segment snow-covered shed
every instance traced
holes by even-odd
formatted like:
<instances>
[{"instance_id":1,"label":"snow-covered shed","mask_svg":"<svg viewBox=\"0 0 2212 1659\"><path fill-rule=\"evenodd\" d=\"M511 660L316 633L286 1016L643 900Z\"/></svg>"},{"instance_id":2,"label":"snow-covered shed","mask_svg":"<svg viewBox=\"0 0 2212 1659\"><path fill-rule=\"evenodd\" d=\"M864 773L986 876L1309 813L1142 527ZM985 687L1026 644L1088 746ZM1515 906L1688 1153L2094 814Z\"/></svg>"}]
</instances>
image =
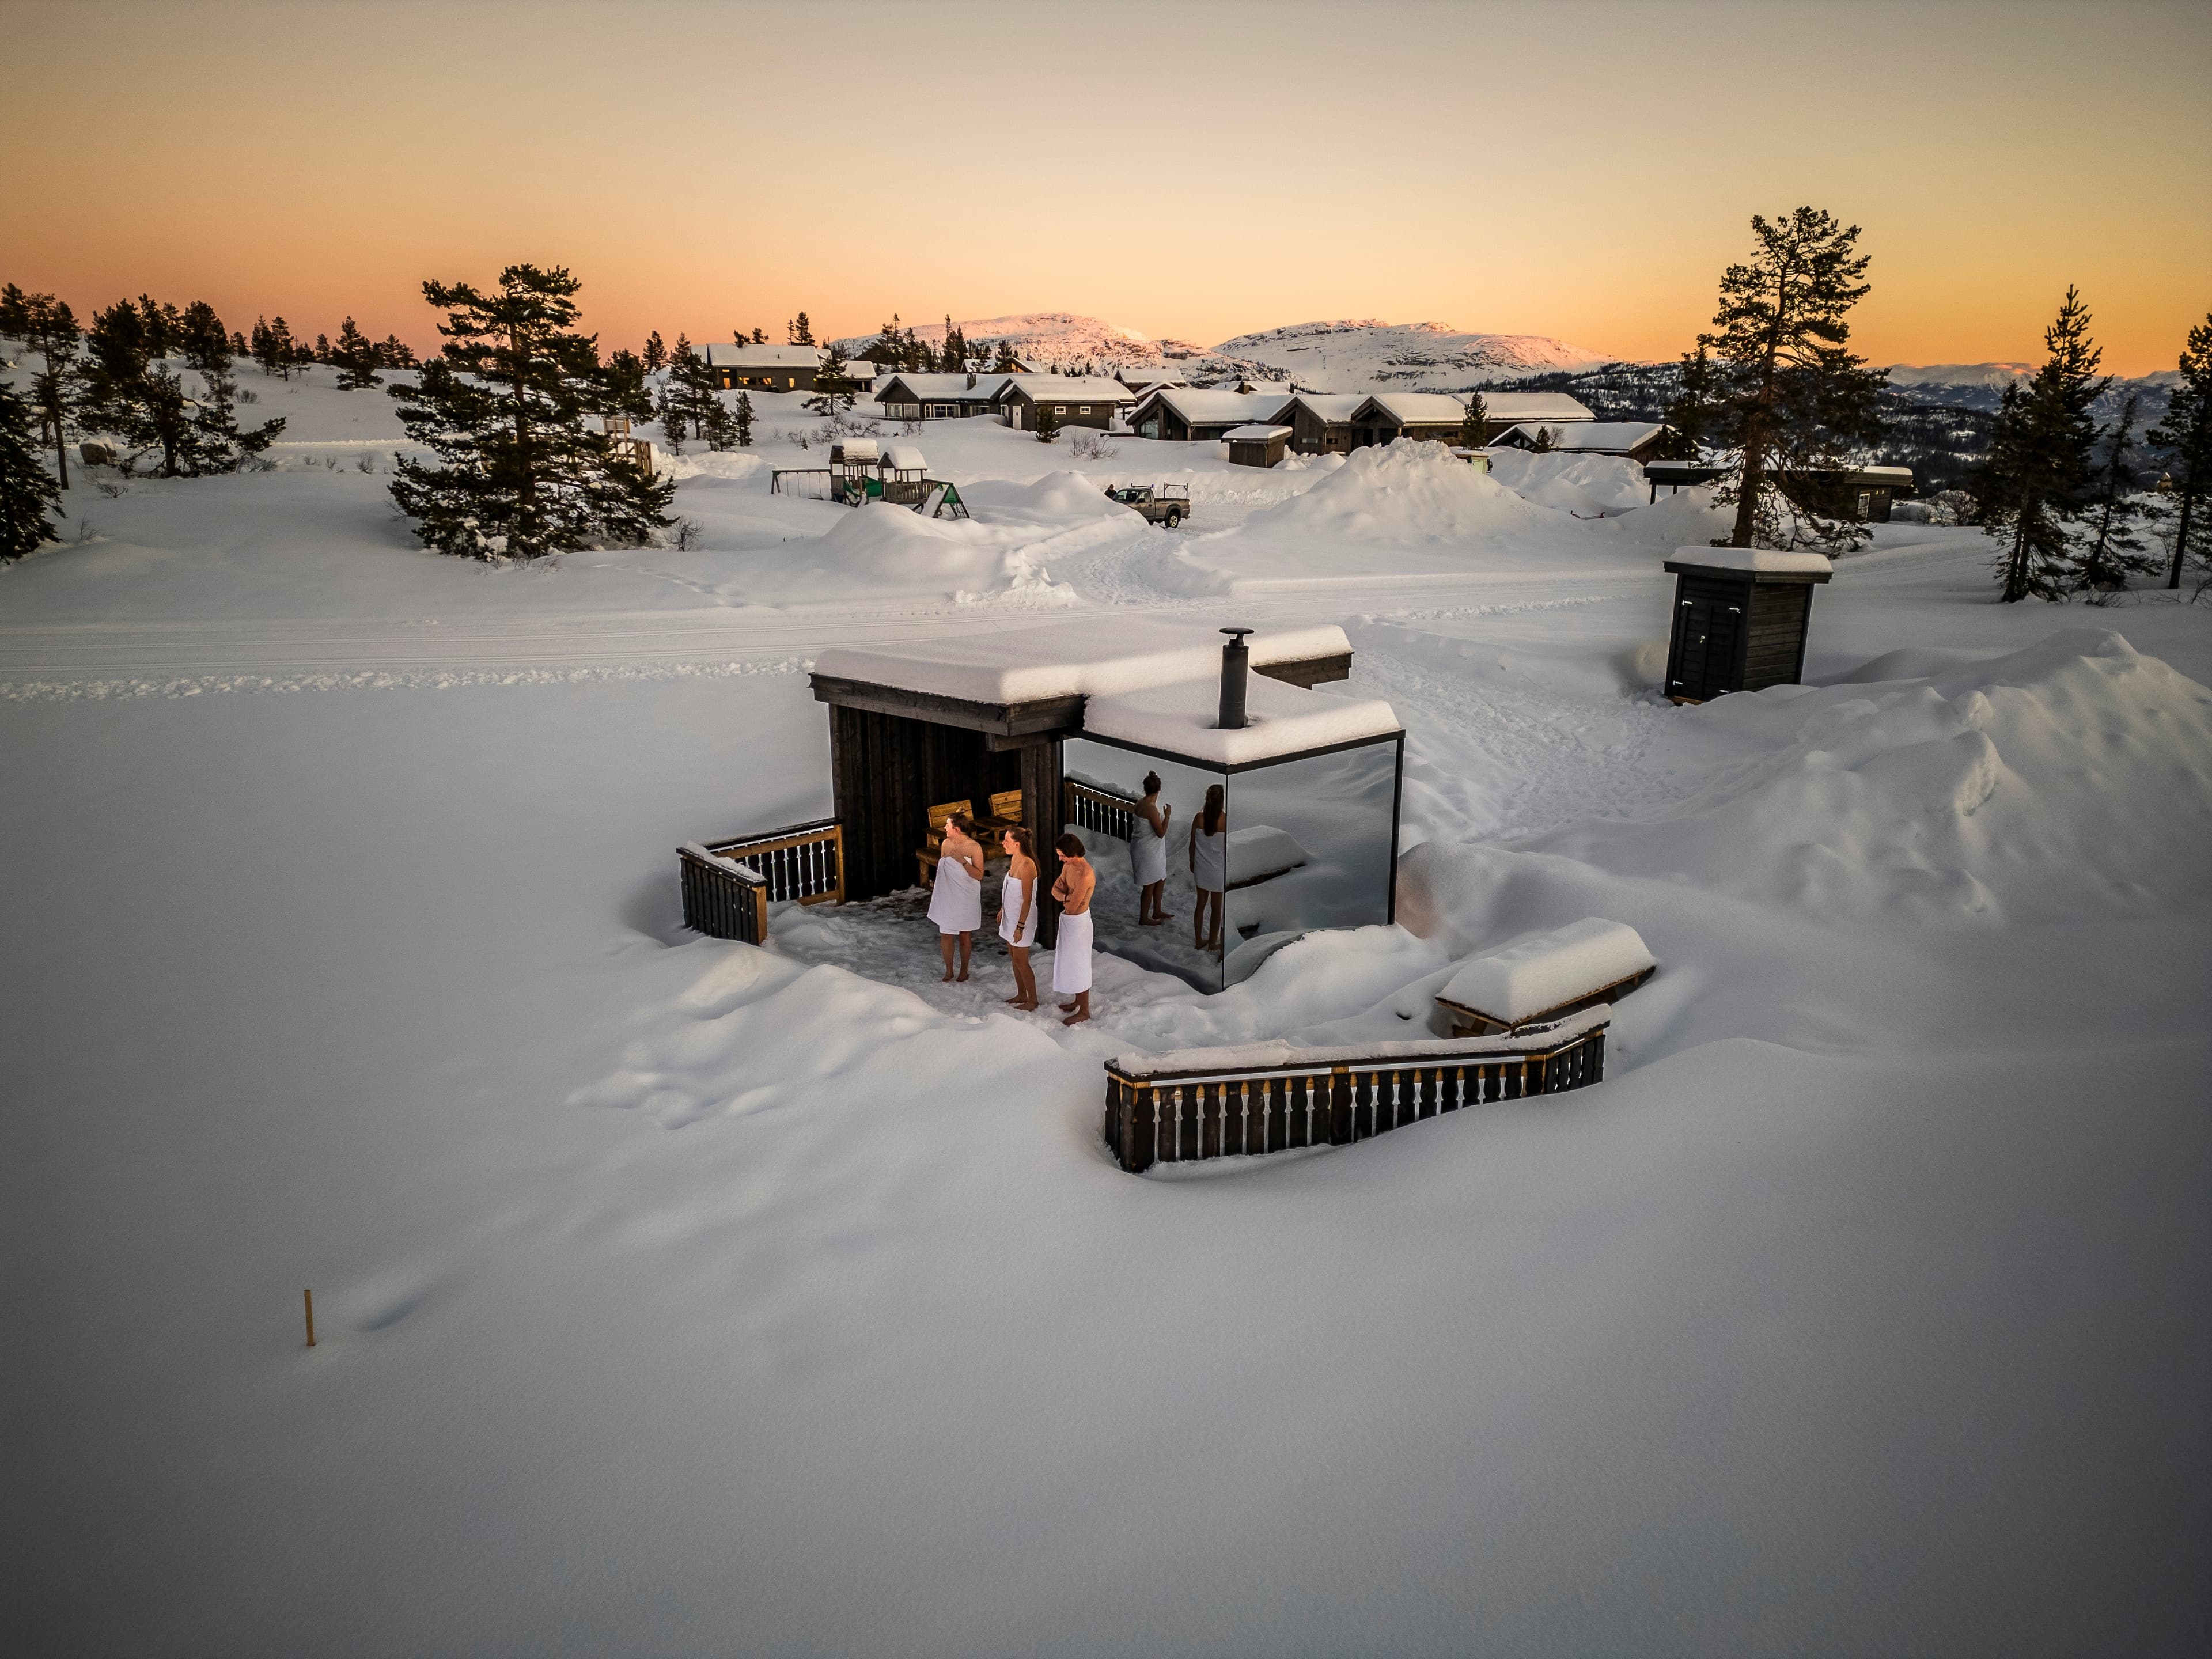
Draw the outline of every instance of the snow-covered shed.
<instances>
[{"instance_id":1,"label":"snow-covered shed","mask_svg":"<svg viewBox=\"0 0 2212 1659\"><path fill-rule=\"evenodd\" d=\"M1626 458L1641 465L1654 459L1668 428L1662 423L1644 422L1559 423L1536 422L1516 423L1490 441L1493 446L1534 451L1540 447L1564 453Z\"/></svg>"},{"instance_id":2,"label":"snow-covered shed","mask_svg":"<svg viewBox=\"0 0 2212 1659\"><path fill-rule=\"evenodd\" d=\"M1164 386L1149 392L1129 411L1128 423L1140 436L1172 441L1219 441L1233 428L1257 423L1274 424L1291 395L1286 392L1257 392Z\"/></svg>"},{"instance_id":3,"label":"snow-covered shed","mask_svg":"<svg viewBox=\"0 0 2212 1659\"><path fill-rule=\"evenodd\" d=\"M1136 400L1136 394L1117 380L1099 376L1018 374L1004 377L993 402L1011 426L1019 430L1040 430L1047 416L1057 426L1077 425L1104 428Z\"/></svg>"},{"instance_id":4,"label":"snow-covered shed","mask_svg":"<svg viewBox=\"0 0 2212 1659\"><path fill-rule=\"evenodd\" d=\"M879 649L825 650L811 674L814 697L830 706L832 781L846 898L869 898L913 885L933 805L1019 801L1018 819L1032 830L1046 887L1058 876L1052 842L1068 828L1085 838L1101 882L1094 908L1100 946L1213 989L1246 975L1276 947L1310 928L1391 921L1404 733L1389 704L1314 690L1349 677L1351 649L1341 629L1328 625L1224 635L1200 625L1133 619L1069 623ZM1170 884L1184 890L1170 908L1193 902L1190 835L1212 787L1222 787L1231 854L1220 949L1194 951L1182 929L1137 927L1127 842L1148 772L1161 776ZM1055 937L1057 908L1045 907L1045 940Z\"/></svg>"},{"instance_id":5,"label":"snow-covered shed","mask_svg":"<svg viewBox=\"0 0 2212 1659\"><path fill-rule=\"evenodd\" d=\"M1292 428L1286 425L1255 423L1230 429L1224 436L1228 447L1228 458L1231 464L1268 469L1281 465Z\"/></svg>"},{"instance_id":6,"label":"snow-covered shed","mask_svg":"<svg viewBox=\"0 0 2212 1659\"><path fill-rule=\"evenodd\" d=\"M1814 586L1830 580L1833 566L1818 552L1695 546L1682 548L1663 568L1678 576L1664 684L1667 695L1676 703L1699 702L1729 692L1800 683L1803 666Z\"/></svg>"}]
</instances>

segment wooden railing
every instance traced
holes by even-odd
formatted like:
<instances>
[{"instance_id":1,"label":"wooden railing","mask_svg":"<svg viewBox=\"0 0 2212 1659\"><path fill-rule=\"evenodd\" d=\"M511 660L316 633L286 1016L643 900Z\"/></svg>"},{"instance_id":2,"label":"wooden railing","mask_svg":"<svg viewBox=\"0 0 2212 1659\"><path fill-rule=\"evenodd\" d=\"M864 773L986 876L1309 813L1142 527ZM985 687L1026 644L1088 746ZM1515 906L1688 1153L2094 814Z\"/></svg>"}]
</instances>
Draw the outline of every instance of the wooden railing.
<instances>
[{"instance_id":1,"label":"wooden railing","mask_svg":"<svg viewBox=\"0 0 2212 1659\"><path fill-rule=\"evenodd\" d=\"M786 827L758 835L706 844L708 853L744 866L766 879L769 901L795 901L802 903L844 902L844 864L841 820L833 817Z\"/></svg>"},{"instance_id":2,"label":"wooden railing","mask_svg":"<svg viewBox=\"0 0 2212 1659\"><path fill-rule=\"evenodd\" d=\"M768 935L767 901L769 882L756 872L717 857L698 844L686 844L678 849L684 921L687 927L711 937L760 945Z\"/></svg>"},{"instance_id":3,"label":"wooden railing","mask_svg":"<svg viewBox=\"0 0 2212 1659\"><path fill-rule=\"evenodd\" d=\"M1540 1035L1473 1044L1450 1040L1382 1044L1358 1049L1289 1050L1283 1045L1120 1058L1108 1063L1103 1139L1123 1170L1139 1173L1155 1164L1269 1152L1312 1146L1352 1144L1400 1127L1463 1108L1567 1091L1601 1080L1610 1009L1601 1007Z\"/></svg>"},{"instance_id":4,"label":"wooden railing","mask_svg":"<svg viewBox=\"0 0 2212 1659\"><path fill-rule=\"evenodd\" d=\"M715 843L684 845L678 851L685 926L710 936L760 944L767 938L767 906L770 902L843 902L844 865L841 820L830 818Z\"/></svg>"},{"instance_id":5,"label":"wooden railing","mask_svg":"<svg viewBox=\"0 0 2212 1659\"><path fill-rule=\"evenodd\" d=\"M1136 799L1069 778L1064 781L1063 820L1102 836L1127 841L1133 833Z\"/></svg>"}]
</instances>

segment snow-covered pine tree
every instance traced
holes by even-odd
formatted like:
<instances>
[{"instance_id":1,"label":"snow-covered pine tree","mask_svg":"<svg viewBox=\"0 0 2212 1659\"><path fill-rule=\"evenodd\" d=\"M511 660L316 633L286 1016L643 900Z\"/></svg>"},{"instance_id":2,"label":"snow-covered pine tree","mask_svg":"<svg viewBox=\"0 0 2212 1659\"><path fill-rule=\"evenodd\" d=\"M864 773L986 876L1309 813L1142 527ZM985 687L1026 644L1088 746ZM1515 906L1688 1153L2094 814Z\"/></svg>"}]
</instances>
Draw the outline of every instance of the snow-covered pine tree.
<instances>
[{"instance_id":1,"label":"snow-covered pine tree","mask_svg":"<svg viewBox=\"0 0 2212 1659\"><path fill-rule=\"evenodd\" d=\"M747 393L740 390L731 416L732 441L738 447L750 447L753 442L753 427L754 411Z\"/></svg>"},{"instance_id":2,"label":"snow-covered pine tree","mask_svg":"<svg viewBox=\"0 0 2212 1659\"><path fill-rule=\"evenodd\" d=\"M1460 430L1459 443L1462 447L1472 449L1482 447L1488 416L1486 404L1479 392L1468 392L1468 400Z\"/></svg>"},{"instance_id":3,"label":"snow-covered pine tree","mask_svg":"<svg viewBox=\"0 0 2212 1659\"><path fill-rule=\"evenodd\" d=\"M390 387L408 434L434 453L438 465L403 458L391 492L426 544L446 553L479 558L533 558L599 542L639 545L665 526L675 481L656 480L584 423L614 402L593 337L575 331L577 281L563 267L544 270L526 264L508 266L488 293L466 283L424 283L424 298L447 316L438 327L447 341L439 357L423 364L415 386Z\"/></svg>"},{"instance_id":4,"label":"snow-covered pine tree","mask_svg":"<svg viewBox=\"0 0 2212 1659\"><path fill-rule=\"evenodd\" d=\"M1881 437L1880 391L1885 378L1848 349L1848 313L1870 289L1863 279L1870 258L1855 251L1860 228L1842 226L1826 211L1802 206L1783 221L1751 220L1756 246L1751 263L1731 264L1723 274L1712 331L1699 334L1698 344L1715 358L1718 410L1714 436L1735 456L1716 499L1736 508L1729 546L1810 540L1826 544L1855 544L1865 531L1841 516L1836 477Z\"/></svg>"},{"instance_id":5,"label":"snow-covered pine tree","mask_svg":"<svg viewBox=\"0 0 2212 1659\"><path fill-rule=\"evenodd\" d=\"M21 334L28 349L40 354L42 365L31 381L28 400L39 419L41 445L52 447L59 488L69 489L67 441L69 425L82 394L76 364L81 331L69 305L49 293L24 296Z\"/></svg>"},{"instance_id":6,"label":"snow-covered pine tree","mask_svg":"<svg viewBox=\"0 0 2212 1659\"><path fill-rule=\"evenodd\" d=\"M2138 457L2134 435L2141 396L2131 391L2124 395L2117 421L2106 437L2106 450L2103 463L2096 471L2087 505L2095 527L2084 534L2074 576L2075 586L2093 592L2124 589L2128 575L2149 574L2158 562L2148 553L2135 525L2143 511L2134 498L2138 491L2135 472Z\"/></svg>"},{"instance_id":7,"label":"snow-covered pine tree","mask_svg":"<svg viewBox=\"0 0 2212 1659\"><path fill-rule=\"evenodd\" d=\"M2199 506L2208 483L2212 482L2212 313L2191 329L2179 361L2179 381L2174 387L2164 418L2148 435L2148 442L2167 452L2179 501L2179 517L2166 586L2178 590L2193 534L2201 543L2203 526L2197 520Z\"/></svg>"},{"instance_id":8,"label":"snow-covered pine tree","mask_svg":"<svg viewBox=\"0 0 2212 1659\"><path fill-rule=\"evenodd\" d=\"M349 314L343 320L337 343L330 351L329 359L337 368L336 385L340 389L372 389L383 384L382 377L377 374L379 354L377 347L362 332Z\"/></svg>"},{"instance_id":9,"label":"snow-covered pine tree","mask_svg":"<svg viewBox=\"0 0 2212 1659\"><path fill-rule=\"evenodd\" d=\"M45 541L57 539L54 522L46 515L60 507L60 488L44 465L33 429L32 409L11 388L0 384L0 562L11 562L35 550Z\"/></svg>"},{"instance_id":10,"label":"snow-covered pine tree","mask_svg":"<svg viewBox=\"0 0 2212 1659\"><path fill-rule=\"evenodd\" d=\"M650 333L643 349L642 360L649 372L657 372L665 367L668 357L667 349L659 331L655 330Z\"/></svg>"},{"instance_id":11,"label":"snow-covered pine tree","mask_svg":"<svg viewBox=\"0 0 2212 1659\"><path fill-rule=\"evenodd\" d=\"M2067 596L2072 574L2067 520L2081 507L2090 483L2098 432L2089 410L2106 385L2097 374L2102 354L2089 337L2091 315L2070 284L2059 313L2045 334L2046 362L2024 386L2006 388L1984 468L1976 483L1984 532L2007 544L1996 565L2004 603L2035 597L2057 601Z\"/></svg>"}]
</instances>

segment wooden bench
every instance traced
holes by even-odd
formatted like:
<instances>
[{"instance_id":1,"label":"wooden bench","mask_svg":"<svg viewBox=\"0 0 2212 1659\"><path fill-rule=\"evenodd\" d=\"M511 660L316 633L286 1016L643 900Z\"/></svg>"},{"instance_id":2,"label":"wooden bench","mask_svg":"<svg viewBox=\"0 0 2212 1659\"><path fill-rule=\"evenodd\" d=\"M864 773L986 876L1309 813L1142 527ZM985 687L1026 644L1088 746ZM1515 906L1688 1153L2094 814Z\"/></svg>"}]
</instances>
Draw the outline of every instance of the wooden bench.
<instances>
[{"instance_id":1,"label":"wooden bench","mask_svg":"<svg viewBox=\"0 0 2212 1659\"><path fill-rule=\"evenodd\" d=\"M973 813L973 803L967 799L933 805L927 809L929 828L923 848L917 851L918 884L925 888L933 887L935 870L941 855L945 822L955 815L969 814L984 852L987 877L993 865L1009 862L999 843L1000 831L1023 823L1022 792L1018 787L994 793L988 797L990 811L982 816Z\"/></svg>"}]
</instances>

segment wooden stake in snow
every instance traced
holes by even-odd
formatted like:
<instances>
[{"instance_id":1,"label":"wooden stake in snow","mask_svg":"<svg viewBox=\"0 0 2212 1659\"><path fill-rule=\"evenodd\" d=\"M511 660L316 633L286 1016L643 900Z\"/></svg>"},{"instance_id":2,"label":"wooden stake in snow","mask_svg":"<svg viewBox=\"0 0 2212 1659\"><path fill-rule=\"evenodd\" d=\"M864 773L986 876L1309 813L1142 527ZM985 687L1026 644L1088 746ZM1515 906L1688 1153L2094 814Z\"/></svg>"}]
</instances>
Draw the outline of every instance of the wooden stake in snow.
<instances>
[{"instance_id":1,"label":"wooden stake in snow","mask_svg":"<svg viewBox=\"0 0 2212 1659\"><path fill-rule=\"evenodd\" d=\"M305 1289L303 1292L306 1328L306 1346L312 1347L316 1346L313 1304L312 1289Z\"/></svg>"}]
</instances>

